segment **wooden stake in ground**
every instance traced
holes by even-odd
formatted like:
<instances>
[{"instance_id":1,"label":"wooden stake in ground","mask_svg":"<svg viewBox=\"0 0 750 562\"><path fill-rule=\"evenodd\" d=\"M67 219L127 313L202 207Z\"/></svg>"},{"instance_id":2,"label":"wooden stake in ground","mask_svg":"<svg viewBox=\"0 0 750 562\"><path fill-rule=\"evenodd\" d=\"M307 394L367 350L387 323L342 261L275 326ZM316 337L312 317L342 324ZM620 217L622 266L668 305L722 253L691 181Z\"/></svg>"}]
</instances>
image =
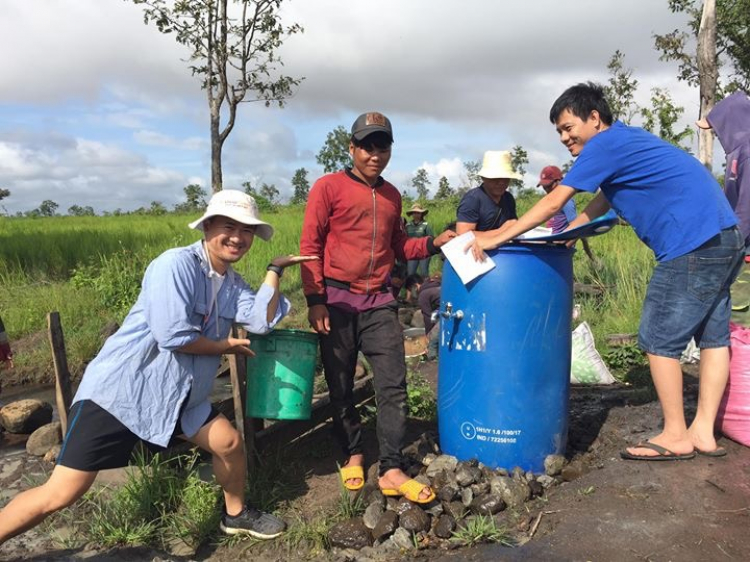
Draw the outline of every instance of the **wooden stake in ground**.
<instances>
[{"instance_id":1,"label":"wooden stake in ground","mask_svg":"<svg viewBox=\"0 0 750 562\"><path fill-rule=\"evenodd\" d=\"M232 390L234 409L235 425L242 439L244 444L248 470L252 469L254 465L255 445L255 427L252 419L246 417L245 413L247 381L247 365L245 356L240 354L232 354L227 357L230 368L230 378ZM246 338L248 333L242 328L233 327L233 337Z\"/></svg>"},{"instance_id":2,"label":"wooden stake in ground","mask_svg":"<svg viewBox=\"0 0 750 562\"><path fill-rule=\"evenodd\" d=\"M56 403L61 424L62 436L66 435L68 426L68 415L72 399L72 392L70 376L68 367L63 333L59 313L55 311L47 314L49 339L52 351L55 372L56 394Z\"/></svg>"}]
</instances>

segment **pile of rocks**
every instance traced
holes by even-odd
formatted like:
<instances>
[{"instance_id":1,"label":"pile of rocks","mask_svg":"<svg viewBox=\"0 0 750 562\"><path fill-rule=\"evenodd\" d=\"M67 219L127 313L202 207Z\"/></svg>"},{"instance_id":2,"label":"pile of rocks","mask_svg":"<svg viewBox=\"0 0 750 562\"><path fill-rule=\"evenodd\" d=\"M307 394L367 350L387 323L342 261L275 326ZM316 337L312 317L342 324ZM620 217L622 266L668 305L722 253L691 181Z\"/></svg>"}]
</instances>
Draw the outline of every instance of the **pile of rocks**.
<instances>
[{"instance_id":1,"label":"pile of rocks","mask_svg":"<svg viewBox=\"0 0 750 562\"><path fill-rule=\"evenodd\" d=\"M565 458L560 455L550 455L545 461L545 474L533 474L516 467L511 470L489 468L475 460L460 461L454 456L440 454L433 436L426 434L406 452L415 463L410 472L417 481L431 486L436 492L436 500L426 505L416 504L404 498L384 497L374 483L368 483L361 492L361 500L365 507L363 516L341 522L330 529L328 537L332 547L357 550L361 558L364 549L369 556L399 550L410 550L433 547L451 548L461 544L451 539L457 530L467 526L474 519L481 516L494 518L498 528L506 528L514 524L521 507L527 502L544 494L545 490L563 479L561 474L565 466Z\"/></svg>"},{"instance_id":2,"label":"pile of rocks","mask_svg":"<svg viewBox=\"0 0 750 562\"><path fill-rule=\"evenodd\" d=\"M43 457L50 462L55 462L62 440L61 425L59 421L52 421L53 409L50 403L35 399L27 399L13 402L0 409L0 426L9 433L24 435L29 435L26 445L27 454Z\"/></svg>"}]
</instances>

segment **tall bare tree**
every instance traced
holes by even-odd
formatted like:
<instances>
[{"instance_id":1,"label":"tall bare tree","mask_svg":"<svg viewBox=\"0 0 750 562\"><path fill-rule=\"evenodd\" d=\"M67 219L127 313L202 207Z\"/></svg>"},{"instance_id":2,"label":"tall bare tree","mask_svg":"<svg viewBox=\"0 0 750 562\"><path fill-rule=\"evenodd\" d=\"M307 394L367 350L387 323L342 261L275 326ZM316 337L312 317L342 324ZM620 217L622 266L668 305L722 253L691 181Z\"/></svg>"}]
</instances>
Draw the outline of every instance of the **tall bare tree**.
<instances>
[{"instance_id":1,"label":"tall bare tree","mask_svg":"<svg viewBox=\"0 0 750 562\"><path fill-rule=\"evenodd\" d=\"M717 34L716 5L715 0L704 0L698 36L697 49L697 62L699 74L700 106L700 118L706 117L715 105L718 83L718 72L716 38ZM711 130L698 129L698 158L708 169L712 169L713 159L713 134Z\"/></svg>"},{"instance_id":2,"label":"tall bare tree","mask_svg":"<svg viewBox=\"0 0 750 562\"><path fill-rule=\"evenodd\" d=\"M690 33L677 29L662 35L654 35L655 46L662 53L661 60L678 62L678 79L700 88L700 117L704 117L713 105L712 101L736 89L750 90L750 0L667 0L671 12L687 14ZM699 158L706 166L711 166L713 139L710 134L701 132L699 138ZM692 41L697 38L697 49L692 51Z\"/></svg>"},{"instance_id":3,"label":"tall bare tree","mask_svg":"<svg viewBox=\"0 0 750 562\"><path fill-rule=\"evenodd\" d=\"M213 193L222 189L222 151L224 143L235 126L238 105L244 101L263 101L267 107L275 102L281 107L303 78L295 78L277 74L277 67L284 65L277 53L285 37L304 31L297 23L285 27L280 20L279 10L282 0L131 0L137 5L143 5L145 23L152 23L164 34L174 33L176 41L190 49L190 68L193 74L200 76L202 88L206 90L210 115L211 161L211 181ZM254 99L245 99L251 91L256 95ZM222 111L225 107L227 114L222 123Z\"/></svg>"}]
</instances>

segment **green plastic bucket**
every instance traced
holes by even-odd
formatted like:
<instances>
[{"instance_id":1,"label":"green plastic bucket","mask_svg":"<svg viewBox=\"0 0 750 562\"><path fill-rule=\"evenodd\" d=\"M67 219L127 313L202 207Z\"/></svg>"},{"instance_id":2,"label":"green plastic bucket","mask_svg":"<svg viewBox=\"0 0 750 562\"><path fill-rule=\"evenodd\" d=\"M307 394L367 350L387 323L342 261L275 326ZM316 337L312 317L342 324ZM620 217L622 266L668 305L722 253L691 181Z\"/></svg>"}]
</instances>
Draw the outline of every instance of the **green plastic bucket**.
<instances>
[{"instance_id":1,"label":"green plastic bucket","mask_svg":"<svg viewBox=\"0 0 750 562\"><path fill-rule=\"evenodd\" d=\"M318 333L297 330L275 330L264 336L250 335L251 343L250 347L257 355L247 359L247 380L246 415L251 417L269 419L300 420L310 418L318 342Z\"/></svg>"}]
</instances>

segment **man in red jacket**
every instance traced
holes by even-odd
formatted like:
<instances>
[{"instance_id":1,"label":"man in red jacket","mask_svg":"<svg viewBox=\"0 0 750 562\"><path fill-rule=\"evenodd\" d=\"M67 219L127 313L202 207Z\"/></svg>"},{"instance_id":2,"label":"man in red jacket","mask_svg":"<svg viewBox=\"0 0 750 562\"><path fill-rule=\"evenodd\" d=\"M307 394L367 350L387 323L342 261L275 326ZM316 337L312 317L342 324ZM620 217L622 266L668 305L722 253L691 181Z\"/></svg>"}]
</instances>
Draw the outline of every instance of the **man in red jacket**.
<instances>
[{"instance_id":1,"label":"man in red jacket","mask_svg":"<svg viewBox=\"0 0 750 562\"><path fill-rule=\"evenodd\" d=\"M308 198L300 246L306 255L320 256L320 260L304 264L301 271L310 324L321 336L321 353L334 413L334 430L347 458L340 473L346 489L357 490L364 486L364 477L360 418L356 410L352 392L357 355L360 350L367 358L373 370L378 411L377 432L380 452L379 465L379 486L385 495L402 495L417 503L428 503L435 498L430 487L408 479L402 454L407 412L406 371L402 330L398 321L396 301L388 285L389 274L396 260L422 259L439 252L438 248L456 235L448 230L436 237L408 238L401 219L402 205L400 191L380 176L390 160L393 137L390 120L379 112L359 115L352 127L349 151L352 158L353 168L324 176L313 185Z\"/></svg>"}]
</instances>

